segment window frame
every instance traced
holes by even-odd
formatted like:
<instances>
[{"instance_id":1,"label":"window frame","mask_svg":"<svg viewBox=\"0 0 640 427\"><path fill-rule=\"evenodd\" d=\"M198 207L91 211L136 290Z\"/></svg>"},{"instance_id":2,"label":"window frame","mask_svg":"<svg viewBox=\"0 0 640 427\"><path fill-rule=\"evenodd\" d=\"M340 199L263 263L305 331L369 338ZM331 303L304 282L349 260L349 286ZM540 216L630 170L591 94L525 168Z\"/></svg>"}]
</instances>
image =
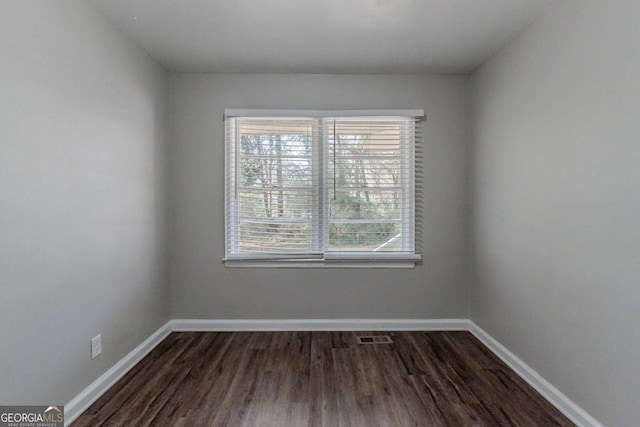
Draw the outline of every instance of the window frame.
<instances>
[{"instance_id":1,"label":"window frame","mask_svg":"<svg viewBox=\"0 0 640 427\"><path fill-rule=\"evenodd\" d=\"M417 122L413 124L411 135L400 137L401 150L414 150L408 155L400 156L401 170L411 175L410 184L401 186L403 205L400 216L402 247L412 250L388 252L375 252L371 251L353 252L328 251L330 218L329 217L329 195L326 178L329 172L329 146L325 118L395 118L416 122L424 118L424 111L420 109L386 110L284 110L262 109L225 109L225 135L224 139L225 155L225 257L223 261L226 267L294 268L412 268L422 260L417 244L417 200L415 196L416 186L416 165L419 139ZM315 121L315 129L313 133L321 143L312 143L311 161L312 169L312 188L316 193L318 209L313 210L311 216L311 240L313 248L318 252L300 254L292 253L267 253L241 254L230 252L230 248L239 248L239 227L235 227L236 232L229 232L229 224L238 224L237 175L239 166L238 143L239 138L235 120L227 120L233 118L308 118ZM411 140L410 147L401 146ZM232 197L236 197L235 202L231 202ZM233 142L228 141L232 134ZM405 206L408 201L410 209Z\"/></svg>"}]
</instances>

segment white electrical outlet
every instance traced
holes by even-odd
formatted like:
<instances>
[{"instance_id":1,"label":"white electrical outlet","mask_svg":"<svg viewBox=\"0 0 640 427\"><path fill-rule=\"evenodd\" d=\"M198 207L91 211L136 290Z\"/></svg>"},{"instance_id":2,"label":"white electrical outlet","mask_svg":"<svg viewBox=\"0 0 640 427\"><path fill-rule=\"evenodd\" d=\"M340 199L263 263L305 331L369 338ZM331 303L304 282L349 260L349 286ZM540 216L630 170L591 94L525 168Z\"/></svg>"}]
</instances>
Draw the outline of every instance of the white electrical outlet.
<instances>
[{"instance_id":1,"label":"white electrical outlet","mask_svg":"<svg viewBox=\"0 0 640 427\"><path fill-rule=\"evenodd\" d=\"M102 352L101 334L99 334L91 339L91 358L94 359L99 356Z\"/></svg>"}]
</instances>

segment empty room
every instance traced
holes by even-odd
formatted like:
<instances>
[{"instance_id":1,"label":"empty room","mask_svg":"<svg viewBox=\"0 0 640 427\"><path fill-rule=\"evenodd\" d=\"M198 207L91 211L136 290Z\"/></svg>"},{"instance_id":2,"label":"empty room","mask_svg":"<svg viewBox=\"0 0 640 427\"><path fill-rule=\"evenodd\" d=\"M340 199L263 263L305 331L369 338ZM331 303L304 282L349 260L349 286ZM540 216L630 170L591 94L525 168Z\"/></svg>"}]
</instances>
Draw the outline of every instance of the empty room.
<instances>
[{"instance_id":1,"label":"empty room","mask_svg":"<svg viewBox=\"0 0 640 427\"><path fill-rule=\"evenodd\" d=\"M0 0L0 265L0 426L528 426L632 427L640 424L640 4L639 0Z\"/></svg>"}]
</instances>

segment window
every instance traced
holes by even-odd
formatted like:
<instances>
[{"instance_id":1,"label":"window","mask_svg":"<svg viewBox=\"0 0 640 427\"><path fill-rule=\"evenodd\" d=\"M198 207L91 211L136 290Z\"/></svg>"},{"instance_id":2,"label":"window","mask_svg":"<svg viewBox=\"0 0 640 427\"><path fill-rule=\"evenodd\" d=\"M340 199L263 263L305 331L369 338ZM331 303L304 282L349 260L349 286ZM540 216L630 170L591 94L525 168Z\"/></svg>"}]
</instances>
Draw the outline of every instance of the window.
<instances>
[{"instance_id":1,"label":"window","mask_svg":"<svg viewBox=\"0 0 640 427\"><path fill-rule=\"evenodd\" d=\"M386 266L411 266L421 258L416 250L416 147L417 121L424 115L421 110L371 111L319 111L225 110L226 174L226 264L232 266Z\"/></svg>"}]
</instances>

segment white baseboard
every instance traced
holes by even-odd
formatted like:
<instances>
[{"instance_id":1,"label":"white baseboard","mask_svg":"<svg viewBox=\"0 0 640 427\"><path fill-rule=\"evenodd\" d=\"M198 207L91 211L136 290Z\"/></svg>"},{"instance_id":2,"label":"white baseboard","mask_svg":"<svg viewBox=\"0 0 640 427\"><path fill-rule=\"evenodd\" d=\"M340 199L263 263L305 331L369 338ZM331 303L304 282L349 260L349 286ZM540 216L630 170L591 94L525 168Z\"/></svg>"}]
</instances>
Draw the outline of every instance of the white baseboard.
<instances>
[{"instance_id":1,"label":"white baseboard","mask_svg":"<svg viewBox=\"0 0 640 427\"><path fill-rule=\"evenodd\" d=\"M216 331L220 332L231 331L429 331L464 330L469 331L567 417L580 427L605 427L565 395L524 362L473 322L467 319L174 319L169 321L96 380L65 406L65 426L69 425L145 356L173 331Z\"/></svg>"},{"instance_id":2,"label":"white baseboard","mask_svg":"<svg viewBox=\"0 0 640 427\"><path fill-rule=\"evenodd\" d=\"M154 348L167 337L171 331L170 322L168 322L160 328L118 362L111 368L92 383L77 396L64 406L65 418L65 426L68 426L102 395L139 362Z\"/></svg>"},{"instance_id":3,"label":"white baseboard","mask_svg":"<svg viewBox=\"0 0 640 427\"><path fill-rule=\"evenodd\" d=\"M469 331L473 334L486 346L520 376L574 423L580 427L605 427L603 425L545 379L532 368L505 347L485 331L473 322L469 321L470 326Z\"/></svg>"},{"instance_id":4,"label":"white baseboard","mask_svg":"<svg viewBox=\"0 0 640 427\"><path fill-rule=\"evenodd\" d=\"M469 330L469 321L465 319L175 319L170 322L173 331L303 331L390 331L394 330L401 331L458 330Z\"/></svg>"}]
</instances>

